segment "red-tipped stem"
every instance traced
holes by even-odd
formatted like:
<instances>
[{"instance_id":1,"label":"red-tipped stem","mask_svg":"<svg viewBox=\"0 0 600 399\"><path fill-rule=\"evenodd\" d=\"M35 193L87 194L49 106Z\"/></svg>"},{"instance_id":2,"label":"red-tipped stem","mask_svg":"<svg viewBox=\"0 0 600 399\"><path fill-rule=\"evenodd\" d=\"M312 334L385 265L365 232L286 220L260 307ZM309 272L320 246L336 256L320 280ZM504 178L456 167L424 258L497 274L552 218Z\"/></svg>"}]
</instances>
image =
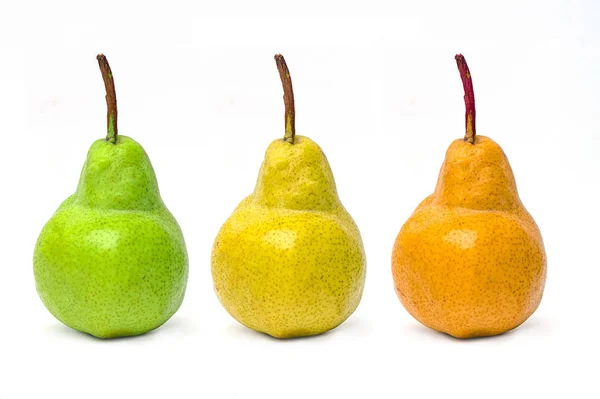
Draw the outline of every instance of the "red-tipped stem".
<instances>
[{"instance_id":1,"label":"red-tipped stem","mask_svg":"<svg viewBox=\"0 0 600 399\"><path fill-rule=\"evenodd\" d=\"M468 66L464 57L462 54L457 54L455 57L464 89L464 100L466 109L465 116L465 135L464 140L473 144L475 142L476 132L476 117L475 102L473 86L471 75Z\"/></svg>"}]
</instances>

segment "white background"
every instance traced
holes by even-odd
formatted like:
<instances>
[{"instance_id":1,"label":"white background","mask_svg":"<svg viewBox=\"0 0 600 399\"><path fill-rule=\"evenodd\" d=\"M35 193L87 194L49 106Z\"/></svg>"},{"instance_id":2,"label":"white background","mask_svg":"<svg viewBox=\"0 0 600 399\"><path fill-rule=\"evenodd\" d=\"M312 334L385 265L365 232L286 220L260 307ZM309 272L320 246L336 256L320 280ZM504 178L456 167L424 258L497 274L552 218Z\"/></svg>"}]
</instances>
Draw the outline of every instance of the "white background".
<instances>
[{"instance_id":1,"label":"white background","mask_svg":"<svg viewBox=\"0 0 600 399\"><path fill-rule=\"evenodd\" d=\"M74 2L49 1L0 7L0 398L298 398L543 397L550 394L576 398L598 397L599 240L600 50L600 3L593 1L422 1L268 2L254 0L233 4L222 1L211 7L200 2ZM104 88L94 55L105 52L114 71L119 107L119 131L141 142L153 162L164 201L179 221L187 240L191 273L185 300L179 312L162 328L141 337L101 341L64 327L47 312L35 292L31 257L38 233L62 200L73 192L90 143L105 135ZM298 133L311 137L323 147L333 169L341 199L361 229L368 259L367 281L362 303L352 317L338 329L319 337L279 341L240 326L222 308L212 290L210 252L216 232L240 200L252 190L265 149L271 141L284 135L282 89L272 55L283 52L292 74L296 97ZM522 200L541 228L548 256L548 279L541 307L522 327L498 337L460 341L427 329L410 317L395 296L390 269L391 249L398 230L420 201L432 191L448 144L463 135L463 91L453 55L464 53L474 78L478 133L491 137L503 147L513 167Z\"/></svg>"}]
</instances>

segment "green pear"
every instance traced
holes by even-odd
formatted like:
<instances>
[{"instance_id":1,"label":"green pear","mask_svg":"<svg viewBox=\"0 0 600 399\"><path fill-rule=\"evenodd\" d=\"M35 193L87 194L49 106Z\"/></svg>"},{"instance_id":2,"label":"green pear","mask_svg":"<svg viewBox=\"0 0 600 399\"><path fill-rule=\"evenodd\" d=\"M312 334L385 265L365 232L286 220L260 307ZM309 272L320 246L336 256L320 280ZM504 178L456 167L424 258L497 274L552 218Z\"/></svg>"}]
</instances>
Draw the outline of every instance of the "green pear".
<instances>
[{"instance_id":1,"label":"green pear","mask_svg":"<svg viewBox=\"0 0 600 399\"><path fill-rule=\"evenodd\" d=\"M286 133L284 139L275 140L267 149L254 192L243 200L222 227L215 241L212 254L212 273L215 291L225 309L239 322L250 328L278 338L286 338L321 334L340 325L354 312L360 302L365 281L366 259L359 230L339 199L333 175L327 159L319 146L309 138L295 135L295 116L291 79L283 57L277 54L276 59L284 89Z\"/></svg>"},{"instance_id":2,"label":"green pear","mask_svg":"<svg viewBox=\"0 0 600 399\"><path fill-rule=\"evenodd\" d=\"M75 193L64 201L42 230L34 250L34 272L37 291L43 303L56 318L71 328L102 338L139 335L161 326L179 309L184 296L188 274L188 259L184 239L178 224L161 199L155 174L149 159L142 146L129 137L118 135L116 100L111 70L104 55L98 55L98 59L106 87L108 110L108 137L94 142L89 151Z\"/></svg>"}]
</instances>

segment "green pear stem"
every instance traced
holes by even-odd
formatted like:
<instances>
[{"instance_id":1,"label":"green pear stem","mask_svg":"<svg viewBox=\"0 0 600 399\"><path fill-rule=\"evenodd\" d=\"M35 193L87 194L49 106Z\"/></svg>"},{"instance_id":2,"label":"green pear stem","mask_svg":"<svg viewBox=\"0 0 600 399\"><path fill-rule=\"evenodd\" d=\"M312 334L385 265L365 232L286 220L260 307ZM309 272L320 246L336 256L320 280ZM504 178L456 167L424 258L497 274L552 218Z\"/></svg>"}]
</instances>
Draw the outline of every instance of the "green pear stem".
<instances>
[{"instance_id":1,"label":"green pear stem","mask_svg":"<svg viewBox=\"0 0 600 399\"><path fill-rule=\"evenodd\" d=\"M455 57L464 89L464 100L466 109L465 116L465 125L466 131L464 140L472 144L475 142L476 132L476 122L475 124L476 117L475 102L473 85L470 71L463 55L458 53Z\"/></svg>"},{"instance_id":2,"label":"green pear stem","mask_svg":"<svg viewBox=\"0 0 600 399\"><path fill-rule=\"evenodd\" d=\"M107 114L107 135L106 140L114 144L116 143L118 134L117 119L117 104L115 88L113 76L110 66L105 55L100 53L97 57L98 62L104 83L106 92Z\"/></svg>"},{"instance_id":3,"label":"green pear stem","mask_svg":"<svg viewBox=\"0 0 600 399\"><path fill-rule=\"evenodd\" d=\"M287 141L293 144L295 140L295 111L293 90L291 76L284 58L280 53L274 56L277 66L283 87L284 94L285 114L285 130L284 141Z\"/></svg>"}]
</instances>

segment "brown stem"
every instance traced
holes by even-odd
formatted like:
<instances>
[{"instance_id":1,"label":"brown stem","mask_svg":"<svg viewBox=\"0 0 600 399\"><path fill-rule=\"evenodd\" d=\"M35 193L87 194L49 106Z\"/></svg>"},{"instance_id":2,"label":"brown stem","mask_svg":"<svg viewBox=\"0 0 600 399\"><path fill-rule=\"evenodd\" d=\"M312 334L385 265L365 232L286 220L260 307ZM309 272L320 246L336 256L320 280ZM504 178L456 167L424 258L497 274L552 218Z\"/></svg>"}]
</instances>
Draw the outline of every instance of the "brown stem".
<instances>
[{"instance_id":1,"label":"brown stem","mask_svg":"<svg viewBox=\"0 0 600 399\"><path fill-rule=\"evenodd\" d=\"M117 104L115 88L112 72L106 57L102 54L98 54L97 57L98 62L102 75L106 91L107 113L107 135L106 140L116 144L118 134L117 119Z\"/></svg>"},{"instance_id":2,"label":"brown stem","mask_svg":"<svg viewBox=\"0 0 600 399\"><path fill-rule=\"evenodd\" d=\"M292 145L295 139L295 113L293 89L290 73L284 58L280 53L274 56L277 65L284 91L285 115L285 130L284 141L289 141Z\"/></svg>"},{"instance_id":3,"label":"brown stem","mask_svg":"<svg viewBox=\"0 0 600 399\"><path fill-rule=\"evenodd\" d=\"M475 142L476 132L476 117L475 102L473 86L471 75L468 66L464 57L461 53L455 56L455 57L462 81L465 94L464 93L464 98L466 110L465 115L465 123L466 131L464 140L472 144Z\"/></svg>"}]
</instances>

